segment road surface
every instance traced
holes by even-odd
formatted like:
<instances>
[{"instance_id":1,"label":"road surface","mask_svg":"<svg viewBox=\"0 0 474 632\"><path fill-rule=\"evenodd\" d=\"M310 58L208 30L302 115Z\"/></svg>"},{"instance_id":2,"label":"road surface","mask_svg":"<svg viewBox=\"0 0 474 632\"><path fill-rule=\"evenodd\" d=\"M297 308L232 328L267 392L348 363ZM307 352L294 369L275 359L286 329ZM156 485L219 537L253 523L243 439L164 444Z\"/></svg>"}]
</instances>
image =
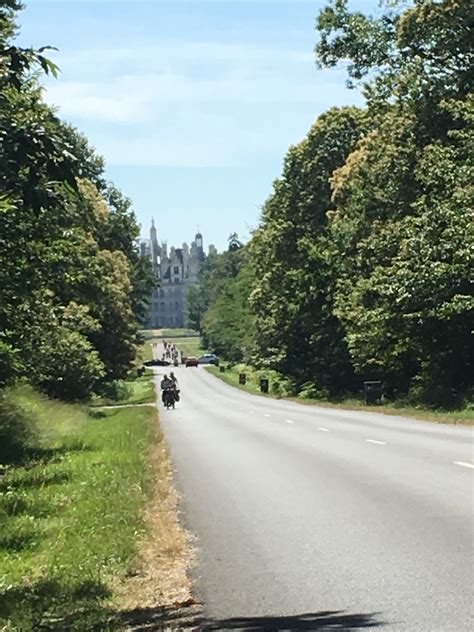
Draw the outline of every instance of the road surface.
<instances>
[{"instance_id":1,"label":"road surface","mask_svg":"<svg viewBox=\"0 0 474 632\"><path fill-rule=\"evenodd\" d=\"M473 630L473 494L474 467L472 430L370 413L320 408L251 395L228 386L201 367L175 370L182 388L182 399L175 411L162 411L161 418L171 448L185 524L197 537L198 563L195 571L197 596L203 603L210 629L271 630L357 630L371 627L386 630L461 632ZM158 381L166 369L156 369Z\"/></svg>"}]
</instances>

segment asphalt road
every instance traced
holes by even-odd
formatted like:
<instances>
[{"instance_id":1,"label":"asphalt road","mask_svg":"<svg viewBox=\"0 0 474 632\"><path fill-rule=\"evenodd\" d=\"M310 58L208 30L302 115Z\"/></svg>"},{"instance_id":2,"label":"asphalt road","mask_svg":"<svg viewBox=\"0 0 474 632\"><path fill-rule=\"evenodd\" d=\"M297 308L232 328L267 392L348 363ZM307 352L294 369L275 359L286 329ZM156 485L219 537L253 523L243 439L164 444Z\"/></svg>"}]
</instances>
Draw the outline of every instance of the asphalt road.
<instances>
[{"instance_id":1,"label":"asphalt road","mask_svg":"<svg viewBox=\"0 0 474 632\"><path fill-rule=\"evenodd\" d=\"M197 536L198 562L196 573L197 596L203 602L210 629L271 630L358 630L370 627L389 630L461 632L473 630L474 470L472 430L376 414L313 407L249 395L224 384L200 367L175 370L182 388L182 399L175 409L161 414L176 470L177 485L183 496L182 509L186 526Z\"/></svg>"}]
</instances>

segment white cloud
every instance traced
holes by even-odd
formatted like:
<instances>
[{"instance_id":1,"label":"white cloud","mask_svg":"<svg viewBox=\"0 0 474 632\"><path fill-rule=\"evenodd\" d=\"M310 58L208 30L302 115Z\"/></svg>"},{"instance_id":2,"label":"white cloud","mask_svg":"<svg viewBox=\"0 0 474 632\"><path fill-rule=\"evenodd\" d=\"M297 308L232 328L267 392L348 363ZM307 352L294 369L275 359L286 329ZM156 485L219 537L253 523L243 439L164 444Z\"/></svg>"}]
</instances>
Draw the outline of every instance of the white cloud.
<instances>
[{"instance_id":1,"label":"white cloud","mask_svg":"<svg viewBox=\"0 0 474 632\"><path fill-rule=\"evenodd\" d=\"M123 123L136 121L137 117L144 114L144 103L140 96L120 91L120 85L106 87L102 84L96 84L77 82L63 82L48 85L46 99L59 108L63 116L74 118Z\"/></svg>"},{"instance_id":2,"label":"white cloud","mask_svg":"<svg viewBox=\"0 0 474 632\"><path fill-rule=\"evenodd\" d=\"M302 110L311 118L324 109L329 99L335 105L346 103L349 98L337 71L316 72L311 54L298 50L289 50L231 44L169 41L156 46L82 51L57 59L64 73L59 82L48 81L46 99L58 107L62 116L81 126L95 126L93 137L99 151L105 155L109 164L184 165L199 166L241 164L245 157L274 151L283 152L288 144L297 140L301 123L299 117Z\"/></svg>"}]
</instances>

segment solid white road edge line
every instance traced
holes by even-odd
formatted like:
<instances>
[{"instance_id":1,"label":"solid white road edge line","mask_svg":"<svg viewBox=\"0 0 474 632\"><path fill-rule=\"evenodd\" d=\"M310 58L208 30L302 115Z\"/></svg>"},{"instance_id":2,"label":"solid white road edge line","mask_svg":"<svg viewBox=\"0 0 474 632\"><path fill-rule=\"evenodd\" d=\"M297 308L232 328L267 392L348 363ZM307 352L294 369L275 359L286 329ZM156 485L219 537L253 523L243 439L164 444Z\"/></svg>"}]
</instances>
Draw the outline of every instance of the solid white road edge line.
<instances>
[{"instance_id":1,"label":"solid white road edge line","mask_svg":"<svg viewBox=\"0 0 474 632\"><path fill-rule=\"evenodd\" d=\"M366 442L382 445L386 445L386 442L375 440L369 439L365 439Z\"/></svg>"},{"instance_id":2,"label":"solid white road edge line","mask_svg":"<svg viewBox=\"0 0 474 632\"><path fill-rule=\"evenodd\" d=\"M330 430L326 428L322 427L318 427L318 431L319 430L323 432L330 432Z\"/></svg>"},{"instance_id":3,"label":"solid white road edge line","mask_svg":"<svg viewBox=\"0 0 474 632\"><path fill-rule=\"evenodd\" d=\"M460 461L455 461L457 462L453 462L454 464L465 467L469 468L474 469L474 464L469 463Z\"/></svg>"}]
</instances>

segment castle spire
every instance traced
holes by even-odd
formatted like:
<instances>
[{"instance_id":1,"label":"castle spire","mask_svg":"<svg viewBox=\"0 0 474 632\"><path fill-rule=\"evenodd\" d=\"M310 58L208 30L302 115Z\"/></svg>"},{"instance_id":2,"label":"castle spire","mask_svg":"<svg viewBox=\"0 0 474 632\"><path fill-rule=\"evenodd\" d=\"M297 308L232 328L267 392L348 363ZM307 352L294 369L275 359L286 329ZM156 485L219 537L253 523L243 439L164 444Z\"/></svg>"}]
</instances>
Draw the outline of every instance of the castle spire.
<instances>
[{"instance_id":1,"label":"castle spire","mask_svg":"<svg viewBox=\"0 0 474 632\"><path fill-rule=\"evenodd\" d=\"M151 224L150 235L150 239L152 243L158 242L157 241L157 232L154 221L154 218L152 218Z\"/></svg>"}]
</instances>

